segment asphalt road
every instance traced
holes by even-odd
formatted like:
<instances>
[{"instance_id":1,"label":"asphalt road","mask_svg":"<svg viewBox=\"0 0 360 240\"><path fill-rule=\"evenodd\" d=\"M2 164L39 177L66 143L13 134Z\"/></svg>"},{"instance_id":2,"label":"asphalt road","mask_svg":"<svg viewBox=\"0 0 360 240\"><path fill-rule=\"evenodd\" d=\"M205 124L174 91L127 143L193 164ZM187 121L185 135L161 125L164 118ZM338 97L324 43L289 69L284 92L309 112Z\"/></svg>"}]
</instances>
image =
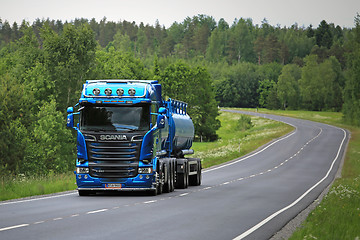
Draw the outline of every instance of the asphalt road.
<instances>
[{"instance_id":1,"label":"asphalt road","mask_svg":"<svg viewBox=\"0 0 360 240\"><path fill-rule=\"evenodd\" d=\"M342 129L323 124L284 117L266 115L266 117L285 122L297 127L295 131L267 145L247 156L223 165L203 170L203 181L201 186L181 190L177 189L173 193L163 194L155 197L138 194L122 194L79 197L75 191L38 198L17 200L9 202L0 202L0 240L19 239L59 239L63 240L78 239L215 239L268 239L317 198L322 191L331 183L342 159L348 138L348 133Z\"/></svg>"}]
</instances>

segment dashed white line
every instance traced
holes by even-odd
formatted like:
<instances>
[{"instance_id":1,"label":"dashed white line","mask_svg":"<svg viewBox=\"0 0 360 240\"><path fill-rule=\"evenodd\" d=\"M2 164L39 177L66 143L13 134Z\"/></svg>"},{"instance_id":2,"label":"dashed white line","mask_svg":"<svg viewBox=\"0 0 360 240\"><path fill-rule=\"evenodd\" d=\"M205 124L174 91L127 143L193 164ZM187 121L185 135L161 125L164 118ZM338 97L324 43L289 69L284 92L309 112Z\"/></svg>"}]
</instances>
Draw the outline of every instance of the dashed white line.
<instances>
[{"instance_id":1,"label":"dashed white line","mask_svg":"<svg viewBox=\"0 0 360 240\"><path fill-rule=\"evenodd\" d=\"M101 210L90 211L85 214L92 214L102 212L108 211L108 209L99 209Z\"/></svg>"},{"instance_id":2,"label":"dashed white line","mask_svg":"<svg viewBox=\"0 0 360 240\"><path fill-rule=\"evenodd\" d=\"M184 193L182 194L178 195L181 197L188 195L190 193Z\"/></svg>"},{"instance_id":3,"label":"dashed white line","mask_svg":"<svg viewBox=\"0 0 360 240\"><path fill-rule=\"evenodd\" d=\"M46 221L39 221L32 224L34 224L35 225L44 223Z\"/></svg>"},{"instance_id":4,"label":"dashed white line","mask_svg":"<svg viewBox=\"0 0 360 240\"><path fill-rule=\"evenodd\" d=\"M53 221L63 220L62 219L64 218L60 217L58 218L54 218Z\"/></svg>"},{"instance_id":5,"label":"dashed white line","mask_svg":"<svg viewBox=\"0 0 360 240\"><path fill-rule=\"evenodd\" d=\"M157 202L157 200L153 200L149 201L143 202L144 204L148 204Z\"/></svg>"}]
</instances>

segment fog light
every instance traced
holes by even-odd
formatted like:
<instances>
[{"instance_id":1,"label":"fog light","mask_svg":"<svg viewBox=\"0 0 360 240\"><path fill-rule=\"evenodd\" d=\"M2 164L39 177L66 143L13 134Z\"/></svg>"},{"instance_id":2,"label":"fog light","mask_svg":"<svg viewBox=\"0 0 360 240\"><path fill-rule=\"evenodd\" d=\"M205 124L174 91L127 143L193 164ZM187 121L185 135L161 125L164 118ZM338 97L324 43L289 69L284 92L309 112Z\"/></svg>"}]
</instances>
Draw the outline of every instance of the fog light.
<instances>
[{"instance_id":1,"label":"fog light","mask_svg":"<svg viewBox=\"0 0 360 240\"><path fill-rule=\"evenodd\" d=\"M139 174L150 174L152 172L152 168L151 167L148 167L144 168L139 168L138 170Z\"/></svg>"},{"instance_id":2,"label":"fog light","mask_svg":"<svg viewBox=\"0 0 360 240\"><path fill-rule=\"evenodd\" d=\"M151 177L148 175L146 175L146 179L149 179Z\"/></svg>"},{"instance_id":3,"label":"fog light","mask_svg":"<svg viewBox=\"0 0 360 240\"><path fill-rule=\"evenodd\" d=\"M85 175L84 178L87 179L88 177L88 175Z\"/></svg>"},{"instance_id":4,"label":"fog light","mask_svg":"<svg viewBox=\"0 0 360 240\"><path fill-rule=\"evenodd\" d=\"M81 175L78 175L78 179L81 179Z\"/></svg>"},{"instance_id":5,"label":"fog light","mask_svg":"<svg viewBox=\"0 0 360 240\"><path fill-rule=\"evenodd\" d=\"M141 175L138 177L141 179L144 177Z\"/></svg>"}]
</instances>

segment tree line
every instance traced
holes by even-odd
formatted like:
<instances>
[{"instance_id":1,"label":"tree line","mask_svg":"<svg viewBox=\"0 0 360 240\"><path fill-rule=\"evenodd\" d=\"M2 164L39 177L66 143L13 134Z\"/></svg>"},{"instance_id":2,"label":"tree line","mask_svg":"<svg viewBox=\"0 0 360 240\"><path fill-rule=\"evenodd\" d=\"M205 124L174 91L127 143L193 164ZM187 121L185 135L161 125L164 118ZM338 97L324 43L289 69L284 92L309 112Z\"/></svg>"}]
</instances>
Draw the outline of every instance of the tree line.
<instances>
[{"instance_id":1,"label":"tree line","mask_svg":"<svg viewBox=\"0 0 360 240\"><path fill-rule=\"evenodd\" d=\"M218 115L218 106L239 107L256 107L343 111L346 121L359 125L360 107L360 16L355 16L355 28L344 29L322 21L318 27L300 27L295 24L289 28L269 25L265 19L260 26L253 24L250 19L236 19L231 26L222 19L218 23L211 17L202 15L187 18L181 23L175 22L168 30L157 23L153 26L124 21L116 23L102 19L99 23L94 20L76 19L71 22L38 19L32 25L24 20L20 26L0 20L0 116L0 174L22 173L27 174L46 174L50 171L65 172L72 169L76 151L73 133L65 128L65 109L77 103L83 83L87 79L156 79L163 83L164 95L190 103L189 113L194 121L196 138L203 141L211 141L217 138L216 131L220 126Z\"/></svg>"}]
</instances>

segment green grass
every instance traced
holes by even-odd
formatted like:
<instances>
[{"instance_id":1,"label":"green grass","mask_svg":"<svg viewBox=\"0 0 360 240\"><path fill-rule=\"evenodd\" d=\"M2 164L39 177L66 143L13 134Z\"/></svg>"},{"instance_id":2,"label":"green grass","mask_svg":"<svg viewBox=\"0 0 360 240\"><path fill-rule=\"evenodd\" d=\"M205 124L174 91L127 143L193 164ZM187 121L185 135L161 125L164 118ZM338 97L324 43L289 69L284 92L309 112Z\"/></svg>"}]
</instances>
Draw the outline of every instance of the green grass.
<instances>
[{"instance_id":1,"label":"green grass","mask_svg":"<svg viewBox=\"0 0 360 240\"><path fill-rule=\"evenodd\" d=\"M326 112L294 111L272 111L259 108L259 112L295 117L329 124L348 129L351 133L351 138L347 149L343 169L342 167L341 177L335 180L328 193L321 202L309 215L305 222L294 233L290 240L308 239L329 240L359 240L360 238L360 128L347 125L342 122L342 113Z\"/></svg>"},{"instance_id":2,"label":"green grass","mask_svg":"<svg viewBox=\"0 0 360 240\"><path fill-rule=\"evenodd\" d=\"M193 143L193 148L195 151L194 157L202 158L203 169L215 165L217 165L242 156L255 150L259 147L271 141L272 139L280 137L292 131L293 127L280 122L253 116L250 117L254 127L244 131L239 130L238 122L241 117L241 114L225 112L221 112L219 118L221 122L221 126L217 133L219 135L220 139L214 142L197 142Z\"/></svg>"},{"instance_id":3,"label":"green grass","mask_svg":"<svg viewBox=\"0 0 360 240\"><path fill-rule=\"evenodd\" d=\"M67 174L49 174L48 176L38 177L26 177L21 175L14 177L4 176L0 178L0 201L19 198L27 197L36 195L40 195L53 193L76 189L75 181L75 177L73 173Z\"/></svg>"}]
</instances>

